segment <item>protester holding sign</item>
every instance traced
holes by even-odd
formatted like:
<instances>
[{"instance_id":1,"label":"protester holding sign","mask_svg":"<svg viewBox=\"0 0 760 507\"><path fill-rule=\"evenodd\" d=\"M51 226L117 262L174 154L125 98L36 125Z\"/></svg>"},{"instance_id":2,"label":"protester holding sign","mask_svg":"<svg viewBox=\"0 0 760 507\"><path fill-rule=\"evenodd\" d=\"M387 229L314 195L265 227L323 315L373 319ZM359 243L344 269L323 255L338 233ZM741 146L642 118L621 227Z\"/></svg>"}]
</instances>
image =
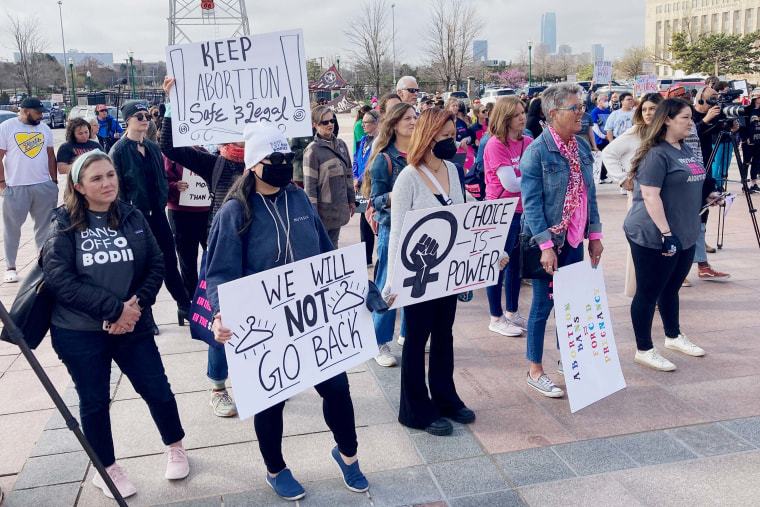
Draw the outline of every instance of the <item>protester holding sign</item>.
<instances>
[{"instance_id":1,"label":"protester holding sign","mask_svg":"<svg viewBox=\"0 0 760 507\"><path fill-rule=\"evenodd\" d=\"M489 126L489 133L492 139L485 147L484 160L487 200L498 199L509 197L520 197L521 173L519 167L521 157L533 139L522 134L526 124L525 106L518 96L506 96L495 103ZM519 249L517 257L512 254L517 243L523 209L522 203L518 201L506 241L504 251L513 258L504 271L499 272L499 283L486 289L489 303L491 318L488 329L506 336L520 336L527 327L527 322L518 312L519 293L521 284L519 269ZM501 294L503 284L506 301L506 315L501 306Z\"/></svg>"},{"instance_id":2,"label":"protester holding sign","mask_svg":"<svg viewBox=\"0 0 760 507\"><path fill-rule=\"evenodd\" d=\"M583 238L588 233L589 243L588 248L592 266L598 266L603 251L601 227L596 198L590 145L574 135L580 130L583 107L580 101L581 87L571 83L560 83L547 88L542 95L542 106L549 126L526 149L520 164L524 227L523 232L532 236L531 242L541 247L541 262L549 278L532 280L533 298L528 322L527 355L531 367L526 379L528 384L546 397L560 397L565 393L553 383L543 370L542 362L546 322L553 307L551 277L557 269L583 260Z\"/></svg>"},{"instance_id":3,"label":"protester holding sign","mask_svg":"<svg viewBox=\"0 0 760 507\"><path fill-rule=\"evenodd\" d=\"M630 175L635 178L633 205L624 221L624 230L630 246L636 274L637 289L631 305L632 323L637 343L636 362L660 371L671 371L677 368L672 362L660 355L652 340L651 329L656 304L659 309L665 332L665 347L692 356L703 356L705 351L693 343L681 332L679 320L679 289L691 266L700 229L700 210L705 202L717 197L704 183L706 174L701 155L694 153L684 141L690 134L693 123L691 106L680 99L666 99L658 106L651 124L632 162Z\"/></svg>"},{"instance_id":4,"label":"protester holding sign","mask_svg":"<svg viewBox=\"0 0 760 507\"><path fill-rule=\"evenodd\" d=\"M316 132L314 139L305 150L303 162L304 178L304 189L318 213L335 247L337 248L341 227L347 223L353 215L356 207L351 160L347 145L333 134L337 121L335 115L327 106L317 106L312 111L312 122Z\"/></svg>"},{"instance_id":5,"label":"protester holding sign","mask_svg":"<svg viewBox=\"0 0 760 507\"><path fill-rule=\"evenodd\" d=\"M466 407L457 394L453 378L454 361L452 328L456 313L457 295L448 296L415 304L406 307L407 328L403 349L401 372L399 422L407 427L423 429L430 434L439 436L452 434L453 428L447 417L464 425L475 421L475 413ZM389 262L387 279L382 294L389 301L394 299L391 283L398 253L405 214L409 211L464 203L465 199L457 168L450 160L457 152L456 134L457 130L453 115L446 110L430 109L423 112L418 119L412 135L408 158L409 164L399 176L394 187L388 255ZM420 246L419 255L423 258L435 255L438 247L428 242ZM430 341L428 380L430 395L425 381L425 345L429 337Z\"/></svg>"},{"instance_id":6,"label":"protester holding sign","mask_svg":"<svg viewBox=\"0 0 760 507\"><path fill-rule=\"evenodd\" d=\"M178 324L182 326L189 317L190 297L185 288L178 270L175 246L165 211L168 195L168 183L159 146L145 137L150 120L147 104L139 100L125 102L121 110L127 124L127 133L114 144L110 152L119 177L121 198L137 207L144 215L164 255L165 267L165 284L177 305ZM154 325L154 333L158 334L158 328Z\"/></svg>"},{"instance_id":7,"label":"protester holding sign","mask_svg":"<svg viewBox=\"0 0 760 507\"><path fill-rule=\"evenodd\" d=\"M388 274L389 253L388 249L391 227L392 195L398 175L407 164L407 155L417 119L415 108L407 103L399 102L390 108L379 127L368 164L371 178L364 178L362 193L370 198L371 205L375 211L373 220L378 223L377 246L377 261L374 281L379 287L383 287L389 279ZM379 352L376 361L380 366L391 367L398 365L396 359L392 354L388 344L393 338L395 328L396 310L390 310L384 313L374 313L373 318ZM403 345L406 334L406 319L402 309L399 344Z\"/></svg>"},{"instance_id":8,"label":"protester holding sign","mask_svg":"<svg viewBox=\"0 0 760 507\"><path fill-rule=\"evenodd\" d=\"M291 183L293 173L292 156L287 140L276 127L261 123L247 125L245 132L245 174L232 186L227 200L215 217L209 239L207 273L209 302L215 315L213 330L217 341L225 342L232 338L232 331L224 327L219 312L218 286L226 282L333 250L333 243L305 192ZM359 468L354 413L346 372L314 386L323 399L325 420L338 444L331 453L343 473L344 484L352 491L360 492L368 490L368 482ZM266 481L278 495L288 500L298 500L306 493L286 466L282 453L283 415L284 401L255 414L254 423L259 447L268 471Z\"/></svg>"},{"instance_id":9,"label":"protester holding sign","mask_svg":"<svg viewBox=\"0 0 760 507\"><path fill-rule=\"evenodd\" d=\"M109 411L109 387L112 360L116 363L148 405L163 442L168 448L167 479L181 479L189 475L189 466L182 440L184 436L174 395L171 390L153 335L149 308L153 305L164 276L163 256L146 220L136 207L119 201L119 181L113 164L107 155L98 149L80 156L74 163L68 177L64 205L55 210L53 224L42 252L45 283L56 300L51 325L52 345L73 379L80 401L80 416L84 434L121 494L126 497L136 493L135 487L115 458ZM99 475L95 475L92 482L109 497L114 498Z\"/></svg>"}]
</instances>

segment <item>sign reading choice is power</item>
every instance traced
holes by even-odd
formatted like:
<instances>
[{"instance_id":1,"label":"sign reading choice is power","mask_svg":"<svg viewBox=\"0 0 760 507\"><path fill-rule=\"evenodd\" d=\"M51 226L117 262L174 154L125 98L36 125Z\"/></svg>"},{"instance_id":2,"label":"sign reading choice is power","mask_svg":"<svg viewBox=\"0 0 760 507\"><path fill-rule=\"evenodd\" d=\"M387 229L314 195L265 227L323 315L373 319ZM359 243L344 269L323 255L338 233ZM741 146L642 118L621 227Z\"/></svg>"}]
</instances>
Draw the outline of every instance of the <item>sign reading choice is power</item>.
<instances>
[{"instance_id":1,"label":"sign reading choice is power","mask_svg":"<svg viewBox=\"0 0 760 507\"><path fill-rule=\"evenodd\" d=\"M175 147L242 141L245 124L266 121L277 126L287 138L312 136L303 34L301 29L280 32L178 45L167 46L167 74L177 80L170 97L172 105L172 134Z\"/></svg>"}]
</instances>

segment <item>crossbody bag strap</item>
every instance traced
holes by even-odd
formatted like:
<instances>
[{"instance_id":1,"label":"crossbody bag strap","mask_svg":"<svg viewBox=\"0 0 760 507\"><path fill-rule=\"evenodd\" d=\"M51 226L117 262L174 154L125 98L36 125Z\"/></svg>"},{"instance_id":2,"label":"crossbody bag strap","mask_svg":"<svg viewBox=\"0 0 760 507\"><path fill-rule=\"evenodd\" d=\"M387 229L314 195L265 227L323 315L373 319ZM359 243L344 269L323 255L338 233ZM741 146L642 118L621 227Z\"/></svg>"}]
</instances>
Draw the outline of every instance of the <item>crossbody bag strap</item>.
<instances>
[{"instance_id":1,"label":"crossbody bag strap","mask_svg":"<svg viewBox=\"0 0 760 507\"><path fill-rule=\"evenodd\" d=\"M443 189L439 182L429 170L425 166L421 165L419 169L423 171L428 177L436 188L440 193L444 201L450 206L453 202L447 193ZM448 172L448 167L444 161L444 166L446 167Z\"/></svg>"},{"instance_id":2,"label":"crossbody bag strap","mask_svg":"<svg viewBox=\"0 0 760 507\"><path fill-rule=\"evenodd\" d=\"M387 153L382 153L385 158L386 158L389 176L392 177L392 163L390 157Z\"/></svg>"}]
</instances>

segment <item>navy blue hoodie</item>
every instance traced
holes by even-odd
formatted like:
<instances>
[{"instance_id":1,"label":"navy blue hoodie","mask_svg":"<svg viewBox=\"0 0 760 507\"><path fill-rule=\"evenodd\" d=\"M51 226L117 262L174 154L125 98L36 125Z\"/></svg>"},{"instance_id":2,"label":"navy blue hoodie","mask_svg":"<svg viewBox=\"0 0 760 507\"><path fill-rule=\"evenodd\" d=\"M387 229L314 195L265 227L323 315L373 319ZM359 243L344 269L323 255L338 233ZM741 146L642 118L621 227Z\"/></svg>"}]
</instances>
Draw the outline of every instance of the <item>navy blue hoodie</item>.
<instances>
[{"instance_id":1,"label":"navy blue hoodie","mask_svg":"<svg viewBox=\"0 0 760 507\"><path fill-rule=\"evenodd\" d=\"M244 221L243 207L239 201L232 199L223 204L214 218L208 241L207 268L207 294L214 315L219 312L218 285L259 272L334 250L332 243L319 217L305 192L291 183L272 197L253 192L249 197L248 203L253 215L253 221L247 233L239 235L238 231L242 229Z\"/></svg>"}]
</instances>

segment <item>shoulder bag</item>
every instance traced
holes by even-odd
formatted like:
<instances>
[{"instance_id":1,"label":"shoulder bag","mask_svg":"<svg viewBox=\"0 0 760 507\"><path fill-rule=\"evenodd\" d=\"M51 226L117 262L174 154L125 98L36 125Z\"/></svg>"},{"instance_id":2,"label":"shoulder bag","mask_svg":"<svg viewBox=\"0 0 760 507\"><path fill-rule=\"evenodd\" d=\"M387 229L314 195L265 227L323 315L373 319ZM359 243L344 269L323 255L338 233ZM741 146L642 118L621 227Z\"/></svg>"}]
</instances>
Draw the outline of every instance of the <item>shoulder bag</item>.
<instances>
[{"instance_id":1,"label":"shoulder bag","mask_svg":"<svg viewBox=\"0 0 760 507\"><path fill-rule=\"evenodd\" d=\"M42 268L42 260L41 255L22 283L9 313L11 317L23 334L25 340L31 349L35 349L42 341L49 330L55 300L45 284L44 275ZM7 330L3 329L0 339L15 344Z\"/></svg>"}]
</instances>

